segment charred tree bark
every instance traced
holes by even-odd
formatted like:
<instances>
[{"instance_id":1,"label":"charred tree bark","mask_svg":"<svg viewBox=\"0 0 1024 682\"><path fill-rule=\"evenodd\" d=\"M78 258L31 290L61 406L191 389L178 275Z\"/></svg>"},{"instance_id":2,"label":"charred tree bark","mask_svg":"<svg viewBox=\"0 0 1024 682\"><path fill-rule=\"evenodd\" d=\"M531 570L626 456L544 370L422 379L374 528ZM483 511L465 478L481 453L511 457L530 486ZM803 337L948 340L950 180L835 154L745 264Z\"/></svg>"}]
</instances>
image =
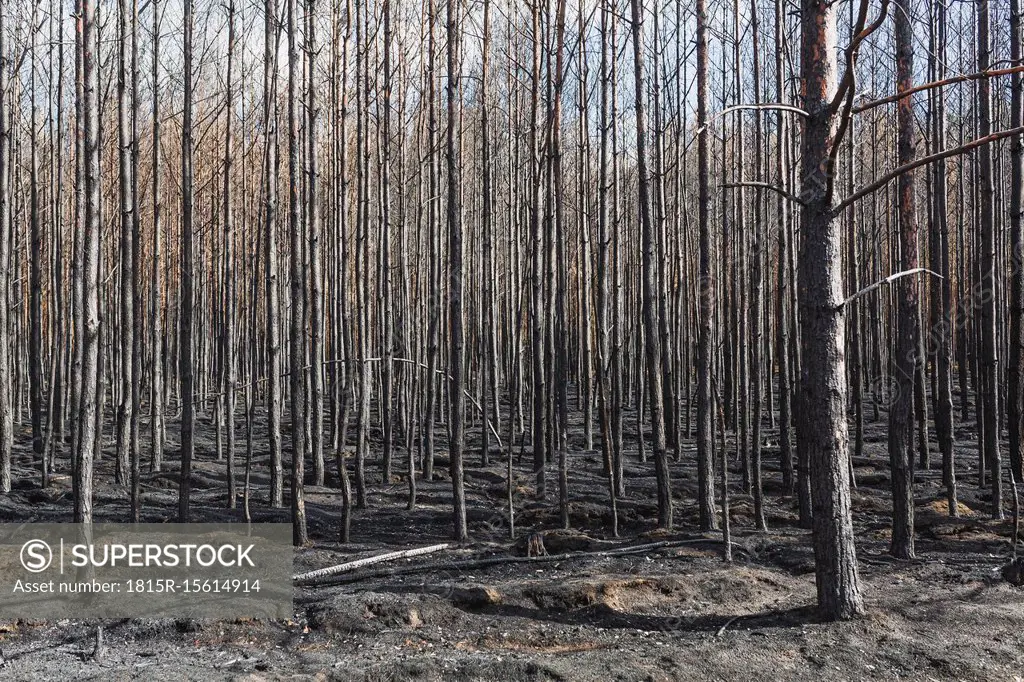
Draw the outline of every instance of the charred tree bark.
<instances>
[{"instance_id":1,"label":"charred tree bark","mask_svg":"<svg viewBox=\"0 0 1024 682\"><path fill-rule=\"evenodd\" d=\"M463 266L462 221L460 201L460 171L457 151L458 139L459 104L461 99L459 52L460 41L456 0L447 0L447 74L446 97L447 114L446 131L446 162L448 177L447 218L449 257L449 309L450 341L449 364L450 386L449 404L451 476L453 488L453 506L454 538L461 542L468 539L463 469L464 426L463 421L463 368L464 356L463 303Z\"/></svg>"},{"instance_id":2,"label":"charred tree bark","mask_svg":"<svg viewBox=\"0 0 1024 682\"><path fill-rule=\"evenodd\" d=\"M888 443L893 501L893 524L890 552L899 559L914 558L914 510L913 489L915 372L918 359L919 319L919 283L915 277L903 277L896 284L898 305L896 339L891 378L894 396L889 412ZM910 172L899 176L897 183L901 271L918 268L918 239L914 174ZM896 85L898 94L912 87L914 62L912 29L909 13L911 8L908 0L895 0ZM915 157L914 120L911 97L904 97L897 104L897 164L902 165L912 162Z\"/></svg>"},{"instance_id":3,"label":"charred tree bark","mask_svg":"<svg viewBox=\"0 0 1024 682\"><path fill-rule=\"evenodd\" d=\"M657 238L651 215L650 181L647 166L644 78L642 38L642 10L639 0L631 0L632 33L633 43L636 127L637 167L639 190L638 200L641 225L642 278L642 302L648 402L651 416L653 445L657 483L658 511L658 523L661 528L671 529L673 525L673 506L667 456L663 405L661 343L658 325L657 291L658 265L656 258Z\"/></svg>"},{"instance_id":4,"label":"charred tree bark","mask_svg":"<svg viewBox=\"0 0 1024 682\"><path fill-rule=\"evenodd\" d=\"M181 446L181 464L178 521L186 524L190 520L191 470L194 453L194 429L195 419L193 329L194 321L193 222L193 67L193 0L184 0L184 107L181 146L181 194L180 301L178 365L179 369L179 388L182 411L180 432Z\"/></svg>"},{"instance_id":5,"label":"charred tree bark","mask_svg":"<svg viewBox=\"0 0 1024 682\"><path fill-rule=\"evenodd\" d=\"M712 390L714 361L713 356L713 322L715 317L714 302L715 288L710 217L708 118L708 61L707 10L705 0L696 0L697 108L698 146L697 150L698 214L697 226L699 245L699 308L700 328L698 336L697 379L697 451L699 524L702 531L715 528L714 475L714 400ZM728 477L723 473L723 482Z\"/></svg>"},{"instance_id":6,"label":"charred tree bark","mask_svg":"<svg viewBox=\"0 0 1024 682\"><path fill-rule=\"evenodd\" d=\"M992 517L1002 519L1002 493L1001 460L999 448L998 382L997 305L996 244L992 155L989 145L981 145L978 155L979 207L979 267L982 301L979 319L980 333L981 404L983 412L983 446L984 461L989 470L992 499ZM977 0L977 50L978 72L989 70L991 57L989 0ZM979 81L978 92L978 132L980 139L989 136L992 127L991 92L990 81L986 78Z\"/></svg>"},{"instance_id":7,"label":"charred tree bark","mask_svg":"<svg viewBox=\"0 0 1024 682\"><path fill-rule=\"evenodd\" d=\"M800 401L801 425L797 433L807 454L810 470L818 605L827 619L848 619L864 611L859 581L851 515L847 427L845 414L846 378L844 354L845 316L842 288L841 234L833 209L832 188L834 163L830 158L839 124L832 104L838 93L836 49L836 7L821 0L802 0L801 63L805 116L802 145L802 224L799 269L799 292L802 356Z\"/></svg>"}]
</instances>

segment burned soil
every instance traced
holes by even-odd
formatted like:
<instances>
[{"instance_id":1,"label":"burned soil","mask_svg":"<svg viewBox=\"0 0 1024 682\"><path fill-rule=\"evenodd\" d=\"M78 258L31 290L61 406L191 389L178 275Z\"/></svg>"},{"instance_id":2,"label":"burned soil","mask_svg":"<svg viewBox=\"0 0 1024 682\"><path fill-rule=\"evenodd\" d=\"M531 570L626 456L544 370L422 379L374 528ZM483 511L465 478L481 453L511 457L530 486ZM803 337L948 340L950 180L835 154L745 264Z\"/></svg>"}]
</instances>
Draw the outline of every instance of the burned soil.
<instances>
[{"instance_id":1,"label":"burned soil","mask_svg":"<svg viewBox=\"0 0 1024 682\"><path fill-rule=\"evenodd\" d=\"M585 450L579 425L570 443L571 532L560 531L556 490L543 501L532 496L528 447L521 462L518 443L513 450L515 540L509 536L504 454L494 449L489 467L480 466L478 428L470 433L466 475L471 541L433 554L372 566L296 589L293 618L282 621L123 620L105 622L105 651L100 661L92 658L94 622L1 622L4 679L116 679L563 680L774 679L1013 679L1024 667L1024 593L1002 580L999 569L1010 559L1010 521L991 521L987 492L977 486L977 452L970 431L958 433L959 518L948 517L939 470L915 471L917 561L896 561L888 556L889 482L883 418L867 424L865 457L855 460L854 522L868 614L847 623L824 623L817 618L810 532L799 528L795 500L782 496L777 448L766 423L765 484L769 532L753 531L751 498L742 494L738 463L732 455L731 518L734 531L733 563L723 563L721 535L696 533L694 451L689 443L672 466L677 532L655 532L654 466L638 461L635 434L626 440L627 497L619 503L620 538L609 537L611 518L599 452ZM296 574L392 550L448 542L451 534L450 484L442 440L435 481L418 481L417 508L407 511L405 474L381 482L377 448L371 453L367 507L353 511L351 543L338 543L341 497L330 474L325 487L306 487L312 546L296 551ZM16 450L15 491L0 498L0 522L68 521L71 516L70 479L58 474L47 489L38 488L27 449ZM241 510L227 510L225 462L217 460L213 424L203 421L197 445L193 505L196 521L244 521ZM172 521L176 511L175 428L170 427L165 471L143 475L143 521ZM97 472L96 521L126 521L129 514L127 493L112 482L112 444L107 442ZM254 430L252 521L288 521L288 511L268 508L266 430L258 423ZM543 531L549 556L525 557L525 537Z\"/></svg>"}]
</instances>

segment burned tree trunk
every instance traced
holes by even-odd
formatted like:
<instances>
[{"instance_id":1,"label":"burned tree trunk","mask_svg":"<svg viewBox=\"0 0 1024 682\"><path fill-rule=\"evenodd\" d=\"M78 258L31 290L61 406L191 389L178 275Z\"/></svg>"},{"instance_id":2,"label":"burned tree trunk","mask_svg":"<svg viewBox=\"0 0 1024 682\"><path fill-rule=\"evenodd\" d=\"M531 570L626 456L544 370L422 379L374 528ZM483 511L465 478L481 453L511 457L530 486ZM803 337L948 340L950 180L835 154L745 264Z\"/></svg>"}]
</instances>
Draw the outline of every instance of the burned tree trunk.
<instances>
[{"instance_id":1,"label":"burned tree trunk","mask_svg":"<svg viewBox=\"0 0 1024 682\"><path fill-rule=\"evenodd\" d=\"M697 366L697 450L699 523L702 530L710 530L715 527L714 478L714 400L712 390L714 300L715 284L713 270L712 237L710 224L709 153L707 124L708 112L708 61L707 10L705 0L696 0L697 97L698 157L698 219L697 224L699 244L699 306L700 328L698 337Z\"/></svg>"},{"instance_id":2,"label":"burned tree trunk","mask_svg":"<svg viewBox=\"0 0 1024 682\"><path fill-rule=\"evenodd\" d=\"M458 14L456 0L447 0L447 74L446 97L447 112L446 133L446 162L448 177L447 216L448 242L450 263L449 272L449 309L450 341L449 364L449 404L451 477L453 488L453 507L454 535L457 540L464 541L468 538L463 470L464 425L463 420L463 370L464 356L463 303L463 266L462 221L460 201L460 171L457 151L459 130L458 126L461 91L460 83Z\"/></svg>"},{"instance_id":3,"label":"burned tree trunk","mask_svg":"<svg viewBox=\"0 0 1024 682\"><path fill-rule=\"evenodd\" d=\"M194 451L194 427L195 423L193 334L194 316L193 233L193 74L193 0L185 0L184 25L184 107L181 146L181 207L180 288L179 346L178 353L180 399L182 406L180 434L181 442L181 468L179 488L179 522L186 523L190 520L191 470Z\"/></svg>"},{"instance_id":4,"label":"burned tree trunk","mask_svg":"<svg viewBox=\"0 0 1024 682\"><path fill-rule=\"evenodd\" d=\"M914 441L913 437L915 377L919 334L919 284L916 278L903 277L896 283L898 302L896 341L891 378L895 398L890 406L888 443L893 501L893 524L890 551L896 558L909 559L914 557L914 521L913 486ZM901 175L897 181L901 269L906 271L918 268L918 245L916 203L913 171ZM914 61L909 0L895 0L895 29L897 93L904 92L912 87ZM914 121L912 97L901 98L897 105L897 161L900 166L909 163L915 158Z\"/></svg>"},{"instance_id":5,"label":"burned tree trunk","mask_svg":"<svg viewBox=\"0 0 1024 682\"><path fill-rule=\"evenodd\" d=\"M801 64L806 113L802 138L801 241L799 264L799 296L802 352L799 438L806 450L810 468L811 491L815 512L813 520L818 605L826 619L847 619L863 612L851 516L847 426L845 413L846 377L844 354L845 318L842 289L841 234L833 209L832 188L834 161L830 156L836 141L838 119L833 102L837 98L836 7L822 0L802 0Z\"/></svg>"},{"instance_id":6,"label":"burned tree trunk","mask_svg":"<svg viewBox=\"0 0 1024 682\"><path fill-rule=\"evenodd\" d=\"M651 215L650 182L647 167L644 78L642 38L642 10L640 0L631 0L632 33L633 43L636 127L637 171L639 187L638 199L641 225L642 279L642 304L648 401L651 415L653 447L657 482L658 512L658 527L670 529L673 524L673 506L667 456L663 405L661 343L658 326L657 290L658 264L656 258L657 238Z\"/></svg>"}]
</instances>

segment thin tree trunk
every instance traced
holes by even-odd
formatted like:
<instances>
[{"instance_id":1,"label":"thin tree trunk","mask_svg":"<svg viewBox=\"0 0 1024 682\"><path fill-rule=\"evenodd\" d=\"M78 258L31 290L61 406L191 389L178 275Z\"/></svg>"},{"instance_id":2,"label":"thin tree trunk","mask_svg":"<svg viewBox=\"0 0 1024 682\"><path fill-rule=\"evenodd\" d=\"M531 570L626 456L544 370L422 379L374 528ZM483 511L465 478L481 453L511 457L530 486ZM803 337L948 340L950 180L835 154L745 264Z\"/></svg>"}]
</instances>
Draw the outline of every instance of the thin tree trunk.
<instances>
[{"instance_id":1,"label":"thin tree trunk","mask_svg":"<svg viewBox=\"0 0 1024 682\"><path fill-rule=\"evenodd\" d=\"M644 79L642 37L642 10L639 0L631 0L632 34L633 40L637 161L641 229L642 271L642 302L647 385L652 425L652 436L657 484L658 510L658 523L661 528L671 529L673 525L673 506L666 449L661 366L661 344L658 328L657 289L656 235L651 216L649 180L646 153L646 128L643 85Z\"/></svg>"},{"instance_id":2,"label":"thin tree trunk","mask_svg":"<svg viewBox=\"0 0 1024 682\"><path fill-rule=\"evenodd\" d=\"M993 518L1003 519L1002 496L1001 459L999 449L999 421L997 408L998 364L997 326L996 313L997 306L996 249L992 155L989 145L981 145L977 159L978 165L980 224L980 258L979 262L983 300L980 313L981 369L981 392L980 401L983 411L983 442L984 462L989 466ZM977 0L977 50L978 70L983 72L989 68L991 55L989 5L989 0ZM992 121L990 85L988 79L981 79L978 88L978 134L981 139L991 134Z\"/></svg>"},{"instance_id":3,"label":"thin tree trunk","mask_svg":"<svg viewBox=\"0 0 1024 682\"><path fill-rule=\"evenodd\" d=\"M454 537L461 542L468 539L463 469L464 428L463 423L463 372L464 350L463 313L463 253L460 196L460 172L457 153L457 133L458 111L461 94L458 52L460 43L456 0L447 0L447 71L446 102L447 106L446 159L448 177L447 220L449 251L449 305L450 345L449 364L450 386L449 404L451 477L453 488L453 507Z\"/></svg>"},{"instance_id":4,"label":"thin tree trunk","mask_svg":"<svg viewBox=\"0 0 1024 682\"><path fill-rule=\"evenodd\" d=\"M893 525L890 552L899 559L914 558L913 433L915 378L919 332L919 285L916 278L903 277L896 284L898 300L897 335L892 377L895 401L890 405L888 443L893 501ZM912 172L901 175L898 180L898 203L901 270L911 270L918 267L918 240L914 176ZM909 15L910 5L909 0L895 0L895 29L897 94L912 87L914 59L912 29ZM914 118L911 97L899 100L897 107L897 163L901 166L915 159Z\"/></svg>"},{"instance_id":5,"label":"thin tree trunk","mask_svg":"<svg viewBox=\"0 0 1024 682\"><path fill-rule=\"evenodd\" d=\"M163 262L161 225L162 209L160 165L161 143L161 125L159 111L159 62L160 58L159 39L159 0L152 0L152 29L153 37L151 70L152 90L152 168L153 239L151 276L152 284L150 299L150 337L152 357L152 379L150 412L151 422L151 449L150 472L159 472L162 468L165 435L164 426L164 379L163 368L165 352L161 295Z\"/></svg>"},{"instance_id":6,"label":"thin tree trunk","mask_svg":"<svg viewBox=\"0 0 1024 682\"><path fill-rule=\"evenodd\" d=\"M700 328L698 338L697 383L697 451L699 526L704 532L715 528L714 476L714 401L712 391L714 360L713 349L714 298L716 285L713 268L712 235L710 220L708 117L708 61L707 10L705 0L696 0L697 120L698 137L697 142L698 219L697 223L700 279L699 302ZM727 473L722 472L723 484L727 482ZM723 490L723 501L727 493ZM722 462L727 461L723 454Z\"/></svg>"},{"instance_id":7,"label":"thin tree trunk","mask_svg":"<svg viewBox=\"0 0 1024 682\"><path fill-rule=\"evenodd\" d=\"M304 227L300 201L299 122L298 101L299 73L298 34L296 0L287 0L288 48L288 136L290 271L291 311L289 357L291 444L292 453L291 472L291 505L294 545L300 547L308 544L308 536L304 498L304 466L306 446L306 345L304 336L306 323L305 270L302 254L302 242L304 238Z\"/></svg>"},{"instance_id":8,"label":"thin tree trunk","mask_svg":"<svg viewBox=\"0 0 1024 682\"><path fill-rule=\"evenodd\" d=\"M193 62L193 0L184 0L184 108L182 132L181 186L182 200L180 263L181 292L178 354L180 399L182 406L181 429L181 468L179 488L179 523L188 523L190 518L191 469L194 452L194 362L193 339L194 312L193 241L193 90L192 74Z\"/></svg>"},{"instance_id":9,"label":"thin tree trunk","mask_svg":"<svg viewBox=\"0 0 1024 682\"><path fill-rule=\"evenodd\" d=\"M225 322L222 332L222 390L224 394L227 440L227 451L228 505L230 509L235 509L237 496L235 464L235 427L234 422L236 401L235 314L236 293L235 288L234 217L232 203L232 170L234 166L233 141L233 65L236 37L234 0L228 0L228 54L226 72L225 130L222 199L223 205L224 265L225 307L223 313Z\"/></svg>"},{"instance_id":10,"label":"thin tree trunk","mask_svg":"<svg viewBox=\"0 0 1024 682\"><path fill-rule=\"evenodd\" d=\"M283 506L283 466L281 432L281 381L282 367L280 353L280 315L278 269L278 180L277 119L276 102L278 37L277 0L265 0L264 51L264 104L263 115L265 131L264 175L265 183L264 195L265 243L265 266L266 312L268 434L270 454L270 506L277 508Z\"/></svg>"}]
</instances>

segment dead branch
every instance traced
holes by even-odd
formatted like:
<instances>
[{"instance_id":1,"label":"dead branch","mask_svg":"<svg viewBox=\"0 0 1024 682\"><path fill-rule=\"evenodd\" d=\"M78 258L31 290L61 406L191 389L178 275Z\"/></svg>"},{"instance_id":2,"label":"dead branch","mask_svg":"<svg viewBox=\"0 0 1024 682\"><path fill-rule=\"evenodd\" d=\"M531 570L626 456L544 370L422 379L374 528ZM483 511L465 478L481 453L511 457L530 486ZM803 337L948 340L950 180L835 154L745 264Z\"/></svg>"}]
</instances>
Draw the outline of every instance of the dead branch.
<instances>
[{"instance_id":1,"label":"dead branch","mask_svg":"<svg viewBox=\"0 0 1024 682\"><path fill-rule=\"evenodd\" d=\"M293 576L293 581L297 583L304 583L355 570L367 566L397 559L406 558L428 554L443 550L449 547L448 543L434 545L408 550L396 551L357 560Z\"/></svg>"},{"instance_id":2,"label":"dead branch","mask_svg":"<svg viewBox=\"0 0 1024 682\"><path fill-rule=\"evenodd\" d=\"M635 554L696 544L719 544L723 542L721 538L702 537L682 540L658 542L617 548L595 552L585 551L534 557L498 556L474 559L403 566L377 570L358 575L347 576L336 576L332 574L318 578L308 583L309 587L330 587L359 582L370 579L436 571L443 572L465 571L497 565L517 563L542 563ZM746 551L744 547L732 541L732 546L742 551Z\"/></svg>"},{"instance_id":3,"label":"dead branch","mask_svg":"<svg viewBox=\"0 0 1024 682\"><path fill-rule=\"evenodd\" d=\"M924 91L958 83L996 77L1024 72L1024 66L1015 66L998 69L990 69L985 71L967 74L962 74L916 86L897 94L869 101L853 107L852 113L858 114L883 105L897 102L902 99Z\"/></svg>"},{"instance_id":4,"label":"dead branch","mask_svg":"<svg viewBox=\"0 0 1024 682\"><path fill-rule=\"evenodd\" d=\"M943 279L943 277L937 273L926 268L921 267L892 274L879 281L874 283L855 293L843 301L839 307L844 307L858 298L898 279L907 276L923 272L934 276Z\"/></svg>"}]
</instances>

